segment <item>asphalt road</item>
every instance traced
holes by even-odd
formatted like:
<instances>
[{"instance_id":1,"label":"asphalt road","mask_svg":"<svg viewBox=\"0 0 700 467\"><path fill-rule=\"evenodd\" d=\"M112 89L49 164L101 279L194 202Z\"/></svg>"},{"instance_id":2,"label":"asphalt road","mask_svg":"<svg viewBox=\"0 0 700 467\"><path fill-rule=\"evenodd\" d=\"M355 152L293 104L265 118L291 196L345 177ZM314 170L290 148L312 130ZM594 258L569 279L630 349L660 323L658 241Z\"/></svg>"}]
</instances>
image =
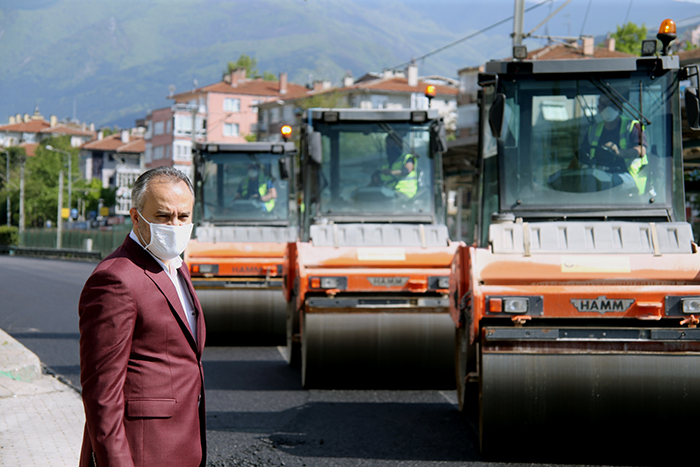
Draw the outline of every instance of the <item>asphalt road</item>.
<instances>
[{"instance_id":1,"label":"asphalt road","mask_svg":"<svg viewBox=\"0 0 700 467\"><path fill-rule=\"evenodd\" d=\"M204 357L208 428L208 466L239 466L486 466L553 465L530 463L531 452L514 453L518 463L482 462L478 452L478 440L473 422L465 419L458 413L454 391L424 390L412 391L330 390L304 390L300 383L300 371L288 367L277 347L206 347ZM0 256L0 327L31 349L49 369L74 386L79 388L79 367L77 303L83 284L96 264L90 263ZM504 434L504 450L508 451L507 434Z\"/></svg>"}]
</instances>

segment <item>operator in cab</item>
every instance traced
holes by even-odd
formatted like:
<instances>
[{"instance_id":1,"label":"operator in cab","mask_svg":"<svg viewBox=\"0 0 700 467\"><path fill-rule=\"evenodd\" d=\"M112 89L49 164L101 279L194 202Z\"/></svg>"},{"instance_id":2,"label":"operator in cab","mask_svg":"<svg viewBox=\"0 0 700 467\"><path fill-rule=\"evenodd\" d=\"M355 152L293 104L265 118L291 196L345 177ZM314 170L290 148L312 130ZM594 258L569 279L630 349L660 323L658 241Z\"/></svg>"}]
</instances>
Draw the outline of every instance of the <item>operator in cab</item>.
<instances>
[{"instance_id":1,"label":"operator in cab","mask_svg":"<svg viewBox=\"0 0 700 467\"><path fill-rule=\"evenodd\" d=\"M400 136L393 134L386 135L385 143L387 156L387 160L383 165L379 172L379 177L383 185L393 189L395 193L402 195L410 199L416 195L418 188L418 181L415 158L412 154L403 152L402 142Z\"/></svg>"},{"instance_id":2,"label":"operator in cab","mask_svg":"<svg viewBox=\"0 0 700 467\"><path fill-rule=\"evenodd\" d=\"M646 187L647 175L644 169L648 163L646 152L646 137L640 122L622 114L620 108L607 95L601 95L598 102L598 113L602 120L591 125L582 139L580 147L578 161L591 161L594 165L607 167L611 172L629 175L636 186L639 194L644 193Z\"/></svg>"},{"instance_id":3,"label":"operator in cab","mask_svg":"<svg viewBox=\"0 0 700 467\"><path fill-rule=\"evenodd\" d=\"M256 199L262 202L264 212L270 212L274 208L277 196L277 192L272 179L265 171L263 167L255 163L251 163L248 167L248 173L242 180L236 193L233 199Z\"/></svg>"}]
</instances>

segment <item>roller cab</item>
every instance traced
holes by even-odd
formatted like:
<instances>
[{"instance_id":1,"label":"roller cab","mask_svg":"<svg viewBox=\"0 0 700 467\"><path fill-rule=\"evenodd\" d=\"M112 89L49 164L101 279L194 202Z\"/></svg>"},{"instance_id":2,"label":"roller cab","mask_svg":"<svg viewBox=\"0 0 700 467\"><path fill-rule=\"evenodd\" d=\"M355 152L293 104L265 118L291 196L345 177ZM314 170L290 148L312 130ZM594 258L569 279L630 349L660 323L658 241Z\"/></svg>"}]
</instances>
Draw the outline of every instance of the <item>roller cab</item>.
<instances>
[{"instance_id":1,"label":"roller cab","mask_svg":"<svg viewBox=\"0 0 700 467\"><path fill-rule=\"evenodd\" d=\"M651 56L642 58L489 62L480 78L480 142L479 171L473 193L481 206L474 219L477 236L474 245L462 246L454 259L450 306L456 329L456 374L460 407L477 418L483 454L493 458L517 457L522 460L570 461L649 462L689 452L678 446L700 411L700 333L696 327L700 316L700 258L685 216L682 163L679 82L690 77L696 86L695 71L679 69L677 56Z\"/></svg>"},{"instance_id":2,"label":"roller cab","mask_svg":"<svg viewBox=\"0 0 700 467\"><path fill-rule=\"evenodd\" d=\"M453 387L453 327L447 311L450 267L456 248L447 235L441 186L441 151L445 148L443 123L436 111L332 109L311 109L305 115L306 125L302 133L302 181L303 190L301 239L289 254L296 259L288 268L293 269L288 322L288 348L290 361L301 360L304 387Z\"/></svg>"},{"instance_id":3,"label":"roller cab","mask_svg":"<svg viewBox=\"0 0 700 467\"><path fill-rule=\"evenodd\" d=\"M284 343L286 332L286 302L282 292L284 255L289 242L297 240L296 213L294 206L293 184L289 182L295 151L294 143L209 144L198 144L195 162L196 222L195 237L186 248L185 261L189 268L193 283L203 307L208 334L223 342L256 344L269 343Z\"/></svg>"}]
</instances>

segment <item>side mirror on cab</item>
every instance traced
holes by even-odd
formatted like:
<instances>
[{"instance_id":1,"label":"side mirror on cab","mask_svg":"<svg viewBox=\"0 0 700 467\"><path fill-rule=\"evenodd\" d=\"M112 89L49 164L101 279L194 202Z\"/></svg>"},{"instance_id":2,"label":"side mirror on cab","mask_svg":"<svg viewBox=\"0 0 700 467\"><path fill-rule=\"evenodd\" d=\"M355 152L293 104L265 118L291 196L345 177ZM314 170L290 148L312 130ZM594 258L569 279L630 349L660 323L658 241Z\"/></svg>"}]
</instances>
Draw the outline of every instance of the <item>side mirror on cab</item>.
<instances>
[{"instance_id":1,"label":"side mirror on cab","mask_svg":"<svg viewBox=\"0 0 700 467\"><path fill-rule=\"evenodd\" d=\"M696 130L700 130L700 99L698 95L698 88L689 87L685 89L685 104L688 124L691 129Z\"/></svg>"},{"instance_id":2,"label":"side mirror on cab","mask_svg":"<svg viewBox=\"0 0 700 467\"><path fill-rule=\"evenodd\" d=\"M489 124L492 134L495 138L499 138L502 132L504 117L506 96L502 93L497 93L489 110Z\"/></svg>"},{"instance_id":3,"label":"side mirror on cab","mask_svg":"<svg viewBox=\"0 0 700 467\"><path fill-rule=\"evenodd\" d=\"M700 72L697 65L691 65L681 69L680 78L682 80L689 80L691 84L685 89L685 103L687 119L690 128L694 130L700 130L700 98L699 94L700 80Z\"/></svg>"},{"instance_id":4,"label":"side mirror on cab","mask_svg":"<svg viewBox=\"0 0 700 467\"><path fill-rule=\"evenodd\" d=\"M320 165L322 162L322 138L320 132L312 131L309 135L308 154L309 158L316 163Z\"/></svg>"},{"instance_id":5,"label":"side mirror on cab","mask_svg":"<svg viewBox=\"0 0 700 467\"><path fill-rule=\"evenodd\" d=\"M280 157L278 161L280 178L282 180L287 180L290 178L290 174L288 162L289 162L288 157Z\"/></svg>"}]
</instances>

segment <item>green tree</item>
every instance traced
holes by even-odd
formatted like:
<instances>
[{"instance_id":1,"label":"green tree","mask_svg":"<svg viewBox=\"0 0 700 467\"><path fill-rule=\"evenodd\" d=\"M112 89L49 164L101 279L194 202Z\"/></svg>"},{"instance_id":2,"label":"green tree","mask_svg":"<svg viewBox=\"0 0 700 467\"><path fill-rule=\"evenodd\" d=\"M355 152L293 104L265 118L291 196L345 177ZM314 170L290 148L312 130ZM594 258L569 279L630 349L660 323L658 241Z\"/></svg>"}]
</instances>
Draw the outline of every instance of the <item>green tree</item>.
<instances>
[{"instance_id":1,"label":"green tree","mask_svg":"<svg viewBox=\"0 0 700 467\"><path fill-rule=\"evenodd\" d=\"M641 54L641 44L647 35L647 27L643 24L640 26L632 22L628 22L620 27L618 24L616 32L611 34L611 37L616 38L616 50L638 56Z\"/></svg>"},{"instance_id":2,"label":"green tree","mask_svg":"<svg viewBox=\"0 0 700 467\"><path fill-rule=\"evenodd\" d=\"M2 149L0 155L0 223L4 224L7 217L6 202L8 195L10 199L10 215L12 224L17 223L19 218L19 211L20 165L22 160L26 158L26 154L24 148L17 146ZM6 166L9 157L10 167L9 180L7 179Z\"/></svg>"},{"instance_id":3,"label":"green tree","mask_svg":"<svg viewBox=\"0 0 700 467\"><path fill-rule=\"evenodd\" d=\"M227 69L224 73L224 75L228 75L234 70L242 67L246 69L246 77L253 79L261 78L267 81L274 81L278 78L272 73L266 71L261 75L257 68L257 59L244 53L234 62L228 62Z\"/></svg>"},{"instance_id":4,"label":"green tree","mask_svg":"<svg viewBox=\"0 0 700 467\"><path fill-rule=\"evenodd\" d=\"M78 149L70 147L70 136L61 136L42 141L41 145L37 147L35 157L27 158L25 174L25 213L26 221L30 226L39 227L43 226L46 220L50 220L55 224L57 217L59 177L60 170L64 171L64 207L67 207L68 181L73 179L73 186L78 185L80 174L78 159ZM50 145L56 148L71 154L71 171L69 174L67 156L62 152L46 150L46 145ZM77 206L77 196L72 196L72 207Z\"/></svg>"}]
</instances>

